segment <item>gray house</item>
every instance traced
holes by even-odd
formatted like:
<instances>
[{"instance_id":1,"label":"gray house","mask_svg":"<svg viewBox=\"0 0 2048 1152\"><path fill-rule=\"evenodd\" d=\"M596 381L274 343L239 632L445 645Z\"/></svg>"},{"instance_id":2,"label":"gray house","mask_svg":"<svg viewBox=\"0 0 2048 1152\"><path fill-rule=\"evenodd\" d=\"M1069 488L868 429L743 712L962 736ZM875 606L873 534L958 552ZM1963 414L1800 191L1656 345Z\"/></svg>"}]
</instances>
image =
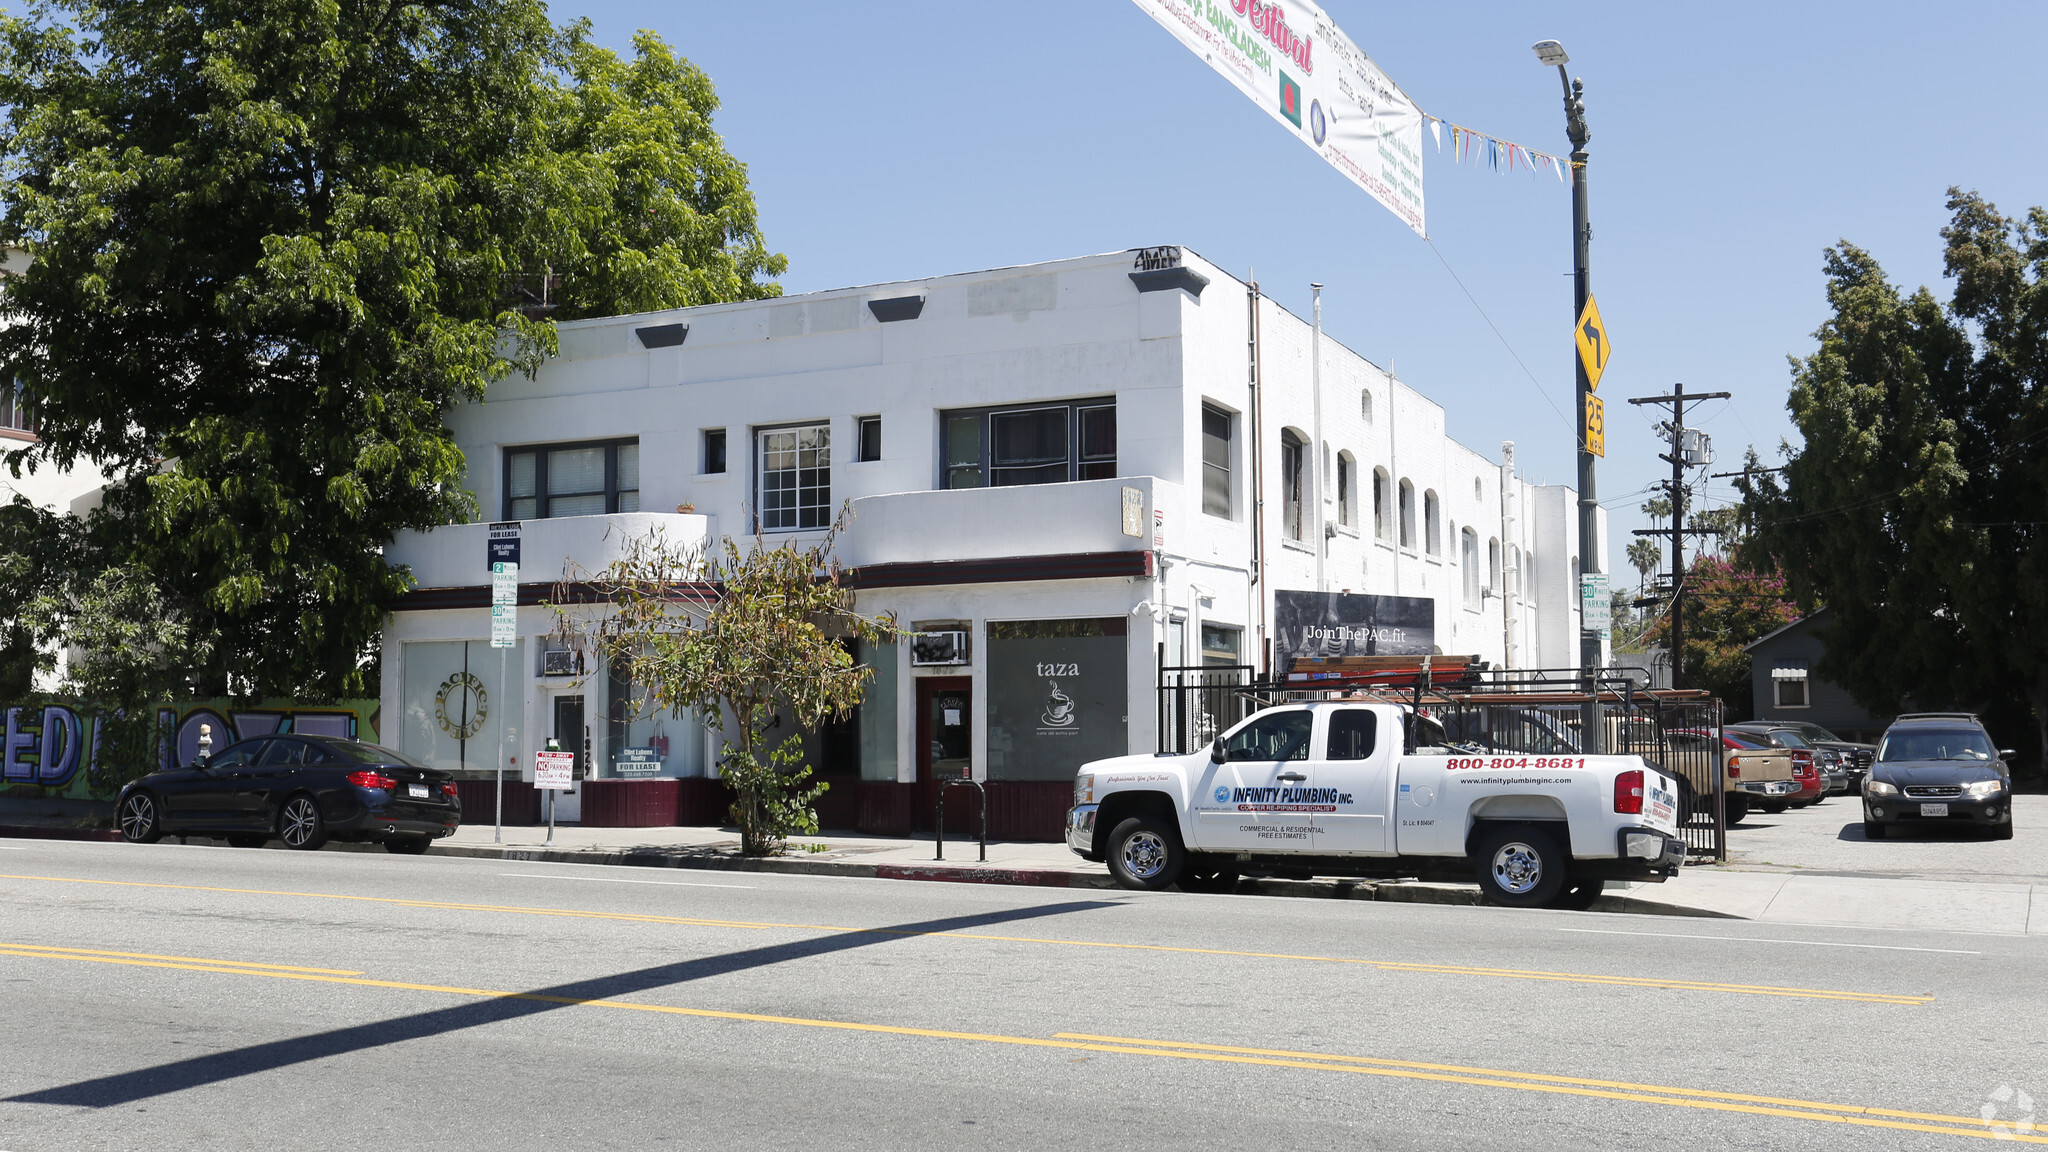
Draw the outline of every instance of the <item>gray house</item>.
<instances>
[{"instance_id":1,"label":"gray house","mask_svg":"<svg viewBox=\"0 0 2048 1152\"><path fill-rule=\"evenodd\" d=\"M1847 740L1875 742L1889 721L1869 715L1842 687L1810 673L1824 651L1824 637L1830 613L1825 608L1751 642L1745 649L1752 658L1752 683L1755 714L1759 720L1803 721L1818 724Z\"/></svg>"}]
</instances>

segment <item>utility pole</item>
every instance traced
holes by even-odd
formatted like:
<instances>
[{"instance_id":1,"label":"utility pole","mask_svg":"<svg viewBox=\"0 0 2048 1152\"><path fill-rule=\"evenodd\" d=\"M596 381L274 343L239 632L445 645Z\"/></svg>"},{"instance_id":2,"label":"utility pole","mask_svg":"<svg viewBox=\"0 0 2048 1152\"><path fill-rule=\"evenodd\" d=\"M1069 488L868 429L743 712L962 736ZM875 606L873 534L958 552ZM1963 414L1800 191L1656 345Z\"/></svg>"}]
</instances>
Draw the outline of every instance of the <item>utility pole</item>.
<instances>
[{"instance_id":1,"label":"utility pole","mask_svg":"<svg viewBox=\"0 0 2048 1152\"><path fill-rule=\"evenodd\" d=\"M1670 404L1674 418L1664 426L1669 435L1670 451L1659 456L1672 465L1672 478L1668 481L1671 509L1670 527L1666 529L1637 529L1635 536L1668 536L1671 543L1671 588L1672 592L1670 646L1673 689L1683 687L1683 620L1684 540L1687 535L1717 535L1717 529L1684 527L1686 508L1685 468L1690 465L1711 463L1703 435L1688 443L1685 410L1688 402L1732 398L1729 392L1686 393L1683 383L1677 383L1671 395L1633 398L1628 401L1631 405Z\"/></svg>"}]
</instances>

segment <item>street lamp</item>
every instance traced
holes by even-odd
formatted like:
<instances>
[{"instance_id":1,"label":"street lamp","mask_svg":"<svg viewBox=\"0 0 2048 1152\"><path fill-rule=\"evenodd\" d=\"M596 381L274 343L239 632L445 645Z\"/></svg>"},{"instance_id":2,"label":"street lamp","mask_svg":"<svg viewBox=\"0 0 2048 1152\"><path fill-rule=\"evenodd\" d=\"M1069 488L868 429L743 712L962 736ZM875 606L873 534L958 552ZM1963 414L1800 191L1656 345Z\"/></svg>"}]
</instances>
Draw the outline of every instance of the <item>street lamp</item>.
<instances>
[{"instance_id":1,"label":"street lamp","mask_svg":"<svg viewBox=\"0 0 2048 1152\"><path fill-rule=\"evenodd\" d=\"M1584 117L1583 82L1571 79L1564 68L1570 58L1559 41L1543 39L1532 46L1541 64L1556 67L1563 85L1572 177L1573 240L1575 268L1574 327L1585 310L1590 294L1590 229L1587 206L1587 143L1589 136ZM1586 627L1583 611L1585 576L1601 574L1602 564L1597 549L1597 496L1595 484L1595 458L1586 444L1587 410L1592 388L1583 360L1575 356L1577 384L1577 413L1578 549L1580 558L1582 610L1580 640L1580 671L1590 691L1595 670L1601 665L1601 639L1597 630ZM1582 731L1587 734L1585 752L1599 752L1603 734L1596 702L1587 704Z\"/></svg>"}]
</instances>

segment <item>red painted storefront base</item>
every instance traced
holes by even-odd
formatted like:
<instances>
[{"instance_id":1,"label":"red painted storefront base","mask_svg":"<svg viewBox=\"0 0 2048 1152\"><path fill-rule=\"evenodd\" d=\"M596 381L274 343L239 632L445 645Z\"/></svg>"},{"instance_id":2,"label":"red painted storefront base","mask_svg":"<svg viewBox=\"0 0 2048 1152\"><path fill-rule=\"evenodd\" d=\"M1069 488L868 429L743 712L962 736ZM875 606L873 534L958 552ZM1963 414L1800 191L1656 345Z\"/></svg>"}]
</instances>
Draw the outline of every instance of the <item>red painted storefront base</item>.
<instances>
[{"instance_id":1,"label":"red painted storefront base","mask_svg":"<svg viewBox=\"0 0 2048 1152\"><path fill-rule=\"evenodd\" d=\"M705 778L661 778L645 780L590 780L580 782L583 827L725 826L730 823L731 792L721 780ZM828 778L831 786L816 804L822 830L900 837L930 830L933 812L916 812L916 785ZM1057 842L1062 838L1065 813L1071 802L1071 786L1064 782L994 781L987 785L990 840ZM504 785L504 824L528 827L545 822L545 810L539 791L529 783L509 779ZM496 782L484 779L458 781L465 825L492 824ZM977 833L977 800L969 789L947 789L946 823L950 831Z\"/></svg>"}]
</instances>

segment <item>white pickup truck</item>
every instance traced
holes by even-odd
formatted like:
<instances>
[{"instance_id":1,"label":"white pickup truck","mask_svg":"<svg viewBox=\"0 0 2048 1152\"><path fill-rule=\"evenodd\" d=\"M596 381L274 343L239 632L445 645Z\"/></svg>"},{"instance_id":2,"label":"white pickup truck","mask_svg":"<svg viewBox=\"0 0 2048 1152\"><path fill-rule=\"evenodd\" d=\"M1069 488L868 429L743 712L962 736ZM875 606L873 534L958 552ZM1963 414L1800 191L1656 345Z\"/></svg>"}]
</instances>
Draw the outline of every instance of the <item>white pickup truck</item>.
<instances>
[{"instance_id":1,"label":"white pickup truck","mask_svg":"<svg viewBox=\"0 0 2048 1152\"><path fill-rule=\"evenodd\" d=\"M1229 888L1246 868L1277 874L1476 879L1488 901L1511 906L1587 907L1608 880L1660 881L1676 873L1685 851L1676 834L1678 784L1637 756L1462 752L1446 745L1441 724L1401 706L1381 703L1321 701L1277 706L1258 712L1195 754L1118 757L1086 764L1078 772L1065 836L1071 849L1090 861L1106 861L1117 882L1130 889Z\"/></svg>"}]
</instances>

